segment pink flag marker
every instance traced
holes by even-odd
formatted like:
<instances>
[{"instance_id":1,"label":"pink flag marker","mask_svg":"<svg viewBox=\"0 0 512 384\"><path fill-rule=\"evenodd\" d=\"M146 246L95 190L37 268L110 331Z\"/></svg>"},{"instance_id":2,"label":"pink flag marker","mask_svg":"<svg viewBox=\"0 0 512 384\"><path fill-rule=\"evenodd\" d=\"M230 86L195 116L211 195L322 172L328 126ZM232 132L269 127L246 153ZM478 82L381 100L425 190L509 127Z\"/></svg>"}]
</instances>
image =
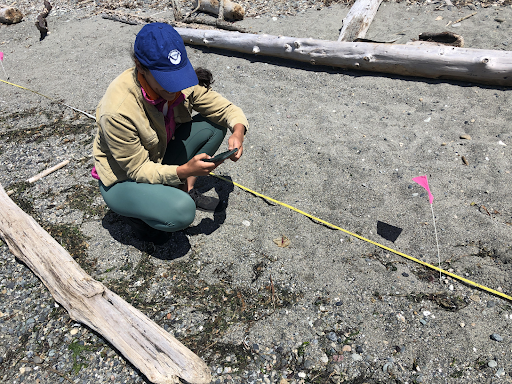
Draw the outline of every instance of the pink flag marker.
<instances>
[{"instance_id":1,"label":"pink flag marker","mask_svg":"<svg viewBox=\"0 0 512 384\"><path fill-rule=\"evenodd\" d=\"M3 60L4 56L3 52L0 51L0 63L2 67L4 73L7 80L9 79L6 72L4 67L3 64Z\"/></svg>"},{"instance_id":2,"label":"pink flag marker","mask_svg":"<svg viewBox=\"0 0 512 384\"><path fill-rule=\"evenodd\" d=\"M429 200L431 208L434 228L437 247L438 259L439 266L440 272L440 283L441 281L441 274L440 257L440 253L438 237L437 233L435 217L433 209L433 196L430 190L428 183L427 177L425 174L424 176L420 176L418 177L412 178L412 180L427 190L429 196Z\"/></svg>"},{"instance_id":3,"label":"pink flag marker","mask_svg":"<svg viewBox=\"0 0 512 384\"><path fill-rule=\"evenodd\" d=\"M429 200L430 204L432 204L434 198L429 188L427 177L426 174L425 176L421 176L413 178L412 180L427 190L429 196Z\"/></svg>"}]
</instances>

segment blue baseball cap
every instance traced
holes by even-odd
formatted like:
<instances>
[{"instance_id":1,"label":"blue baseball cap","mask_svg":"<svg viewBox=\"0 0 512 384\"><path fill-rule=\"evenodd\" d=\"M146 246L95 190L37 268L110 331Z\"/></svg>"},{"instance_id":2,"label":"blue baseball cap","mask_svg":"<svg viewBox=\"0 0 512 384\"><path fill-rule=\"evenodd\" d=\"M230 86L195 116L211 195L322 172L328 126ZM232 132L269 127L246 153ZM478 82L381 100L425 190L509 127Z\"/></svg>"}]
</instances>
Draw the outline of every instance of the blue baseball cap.
<instances>
[{"instance_id":1,"label":"blue baseball cap","mask_svg":"<svg viewBox=\"0 0 512 384\"><path fill-rule=\"evenodd\" d=\"M177 92L189 87L194 86L198 84L198 78L188 58L183 40L177 31L170 25L163 23L151 23L144 26L139 32L136 37L134 47L134 53L139 62L149 70L157 82L168 92Z\"/></svg>"}]
</instances>

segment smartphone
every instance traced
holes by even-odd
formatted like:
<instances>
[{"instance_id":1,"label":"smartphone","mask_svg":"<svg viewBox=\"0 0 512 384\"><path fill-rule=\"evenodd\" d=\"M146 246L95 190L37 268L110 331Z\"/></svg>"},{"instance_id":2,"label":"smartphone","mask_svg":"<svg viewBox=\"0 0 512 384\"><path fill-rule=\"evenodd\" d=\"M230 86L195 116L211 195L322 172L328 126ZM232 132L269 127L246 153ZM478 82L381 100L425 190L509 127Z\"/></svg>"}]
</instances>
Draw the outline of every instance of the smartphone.
<instances>
[{"instance_id":1,"label":"smartphone","mask_svg":"<svg viewBox=\"0 0 512 384\"><path fill-rule=\"evenodd\" d=\"M219 154L209 159L204 159L201 161L207 162L211 162L216 163L225 160L238 151L238 148L234 148L233 150L227 151Z\"/></svg>"}]
</instances>

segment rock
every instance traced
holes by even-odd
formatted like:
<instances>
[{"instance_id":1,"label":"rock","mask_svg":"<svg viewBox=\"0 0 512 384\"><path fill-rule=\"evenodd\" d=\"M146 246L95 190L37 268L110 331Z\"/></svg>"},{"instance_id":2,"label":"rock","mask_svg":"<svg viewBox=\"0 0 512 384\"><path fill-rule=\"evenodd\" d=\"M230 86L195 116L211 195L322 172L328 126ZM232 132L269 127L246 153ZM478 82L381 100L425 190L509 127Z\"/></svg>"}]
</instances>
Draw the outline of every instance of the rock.
<instances>
[{"instance_id":1,"label":"rock","mask_svg":"<svg viewBox=\"0 0 512 384\"><path fill-rule=\"evenodd\" d=\"M347 345L344 345L342 349L343 352L350 352L352 350L351 346Z\"/></svg>"},{"instance_id":2,"label":"rock","mask_svg":"<svg viewBox=\"0 0 512 384\"><path fill-rule=\"evenodd\" d=\"M404 273L403 271L402 276L407 277L409 277L409 274L405 272Z\"/></svg>"},{"instance_id":3,"label":"rock","mask_svg":"<svg viewBox=\"0 0 512 384\"><path fill-rule=\"evenodd\" d=\"M338 301L338 303L337 301L335 305L337 306L341 306L343 303L340 301Z\"/></svg>"},{"instance_id":4,"label":"rock","mask_svg":"<svg viewBox=\"0 0 512 384\"><path fill-rule=\"evenodd\" d=\"M335 332L330 332L327 334L327 338L332 341L335 342L337 341L338 337Z\"/></svg>"},{"instance_id":5,"label":"rock","mask_svg":"<svg viewBox=\"0 0 512 384\"><path fill-rule=\"evenodd\" d=\"M317 319L313 324L315 328L318 328L323 326L323 320L321 319Z\"/></svg>"},{"instance_id":6,"label":"rock","mask_svg":"<svg viewBox=\"0 0 512 384\"><path fill-rule=\"evenodd\" d=\"M360 355L356 353L352 354L351 356L353 360L354 361L358 361L362 360L362 359L361 355Z\"/></svg>"},{"instance_id":7,"label":"rock","mask_svg":"<svg viewBox=\"0 0 512 384\"><path fill-rule=\"evenodd\" d=\"M497 366L497 362L494 360L490 360L487 365L491 368L495 368Z\"/></svg>"},{"instance_id":8,"label":"rock","mask_svg":"<svg viewBox=\"0 0 512 384\"><path fill-rule=\"evenodd\" d=\"M306 359L304 362L304 368L308 370L314 367L314 363L310 359Z\"/></svg>"},{"instance_id":9,"label":"rock","mask_svg":"<svg viewBox=\"0 0 512 384\"><path fill-rule=\"evenodd\" d=\"M477 295L471 295L470 298L471 300L476 302L480 302L480 297Z\"/></svg>"},{"instance_id":10,"label":"rock","mask_svg":"<svg viewBox=\"0 0 512 384\"><path fill-rule=\"evenodd\" d=\"M505 375L505 370L503 368L499 368L496 373L497 378L498 377L502 377L501 376Z\"/></svg>"},{"instance_id":11,"label":"rock","mask_svg":"<svg viewBox=\"0 0 512 384\"><path fill-rule=\"evenodd\" d=\"M420 319L420 323L423 325L427 325L427 321L424 319Z\"/></svg>"},{"instance_id":12,"label":"rock","mask_svg":"<svg viewBox=\"0 0 512 384\"><path fill-rule=\"evenodd\" d=\"M73 328L70 332L71 335L75 335L80 331L76 328Z\"/></svg>"},{"instance_id":13,"label":"rock","mask_svg":"<svg viewBox=\"0 0 512 384\"><path fill-rule=\"evenodd\" d=\"M494 301L492 300L491 300L487 302L487 306L488 308L492 308L496 305Z\"/></svg>"},{"instance_id":14,"label":"rock","mask_svg":"<svg viewBox=\"0 0 512 384\"><path fill-rule=\"evenodd\" d=\"M258 350L260 349L258 344L254 343L252 346L252 349L256 352L260 351Z\"/></svg>"},{"instance_id":15,"label":"rock","mask_svg":"<svg viewBox=\"0 0 512 384\"><path fill-rule=\"evenodd\" d=\"M503 341L503 339L499 334L495 333L494 333L492 334L491 334L490 338L495 341L499 342Z\"/></svg>"},{"instance_id":16,"label":"rock","mask_svg":"<svg viewBox=\"0 0 512 384\"><path fill-rule=\"evenodd\" d=\"M393 365L394 364L389 362L385 364L384 363L383 369L382 367L384 373L391 373Z\"/></svg>"},{"instance_id":17,"label":"rock","mask_svg":"<svg viewBox=\"0 0 512 384\"><path fill-rule=\"evenodd\" d=\"M300 378L306 378L306 373L304 372L299 372L298 375Z\"/></svg>"},{"instance_id":18,"label":"rock","mask_svg":"<svg viewBox=\"0 0 512 384\"><path fill-rule=\"evenodd\" d=\"M502 23L506 21L506 20L502 18L496 17L494 20L497 22Z\"/></svg>"},{"instance_id":19,"label":"rock","mask_svg":"<svg viewBox=\"0 0 512 384\"><path fill-rule=\"evenodd\" d=\"M358 345L357 347L356 345L356 352L359 354L363 353L363 349L362 346Z\"/></svg>"},{"instance_id":20,"label":"rock","mask_svg":"<svg viewBox=\"0 0 512 384\"><path fill-rule=\"evenodd\" d=\"M43 363L44 360L42 359L38 356L34 356L33 361L35 364L39 364Z\"/></svg>"},{"instance_id":21,"label":"rock","mask_svg":"<svg viewBox=\"0 0 512 384\"><path fill-rule=\"evenodd\" d=\"M471 136L468 134L462 134L464 135L460 135L460 139L468 140L472 140Z\"/></svg>"}]
</instances>

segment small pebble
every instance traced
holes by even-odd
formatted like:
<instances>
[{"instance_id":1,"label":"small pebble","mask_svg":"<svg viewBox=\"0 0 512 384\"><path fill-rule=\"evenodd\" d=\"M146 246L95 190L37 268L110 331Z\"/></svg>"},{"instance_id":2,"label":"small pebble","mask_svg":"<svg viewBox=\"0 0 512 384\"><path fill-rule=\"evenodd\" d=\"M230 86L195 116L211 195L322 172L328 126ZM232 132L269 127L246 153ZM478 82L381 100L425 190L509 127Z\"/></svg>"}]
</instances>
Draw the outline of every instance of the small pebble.
<instances>
[{"instance_id":1,"label":"small pebble","mask_svg":"<svg viewBox=\"0 0 512 384\"><path fill-rule=\"evenodd\" d=\"M338 301L338 303L337 301L335 305L337 306L341 306L343 303L340 301Z\"/></svg>"},{"instance_id":2,"label":"small pebble","mask_svg":"<svg viewBox=\"0 0 512 384\"><path fill-rule=\"evenodd\" d=\"M393 368L393 363L386 363L385 365L384 363L383 369L382 367L384 373L390 373L392 366Z\"/></svg>"},{"instance_id":3,"label":"small pebble","mask_svg":"<svg viewBox=\"0 0 512 384\"><path fill-rule=\"evenodd\" d=\"M42 360L39 356L35 356L33 359L33 362L36 364L41 364L43 362L43 358Z\"/></svg>"},{"instance_id":4,"label":"small pebble","mask_svg":"<svg viewBox=\"0 0 512 384\"><path fill-rule=\"evenodd\" d=\"M490 337L492 340L500 342L504 340L503 339L499 334L495 333L492 333Z\"/></svg>"},{"instance_id":5,"label":"small pebble","mask_svg":"<svg viewBox=\"0 0 512 384\"><path fill-rule=\"evenodd\" d=\"M248 227L249 225L250 227L250 222L246 220L243 220L242 223L243 225Z\"/></svg>"},{"instance_id":6,"label":"small pebble","mask_svg":"<svg viewBox=\"0 0 512 384\"><path fill-rule=\"evenodd\" d=\"M306 373L304 372L299 372L298 375L300 378L306 378Z\"/></svg>"},{"instance_id":7,"label":"small pebble","mask_svg":"<svg viewBox=\"0 0 512 384\"><path fill-rule=\"evenodd\" d=\"M352 354L351 356L353 360L354 361L358 361L362 360L362 359L361 355L360 355L356 353Z\"/></svg>"},{"instance_id":8,"label":"small pebble","mask_svg":"<svg viewBox=\"0 0 512 384\"><path fill-rule=\"evenodd\" d=\"M502 377L501 376L505 375L505 370L503 368L499 368L496 373L497 378L498 377Z\"/></svg>"},{"instance_id":9,"label":"small pebble","mask_svg":"<svg viewBox=\"0 0 512 384\"><path fill-rule=\"evenodd\" d=\"M405 272L404 273L403 271L402 276L407 277L409 277L409 274Z\"/></svg>"},{"instance_id":10,"label":"small pebble","mask_svg":"<svg viewBox=\"0 0 512 384\"><path fill-rule=\"evenodd\" d=\"M490 360L487 365L491 368L495 368L497 366L497 362L494 360Z\"/></svg>"},{"instance_id":11,"label":"small pebble","mask_svg":"<svg viewBox=\"0 0 512 384\"><path fill-rule=\"evenodd\" d=\"M331 332L329 332L327 336L328 339L334 342L336 342L338 338L336 334L337 333Z\"/></svg>"},{"instance_id":12,"label":"small pebble","mask_svg":"<svg viewBox=\"0 0 512 384\"><path fill-rule=\"evenodd\" d=\"M426 323L428 322L424 319L420 319L420 323L424 325L428 324Z\"/></svg>"},{"instance_id":13,"label":"small pebble","mask_svg":"<svg viewBox=\"0 0 512 384\"><path fill-rule=\"evenodd\" d=\"M487 307L490 308L494 307L495 306L495 302L491 300L487 302Z\"/></svg>"},{"instance_id":14,"label":"small pebble","mask_svg":"<svg viewBox=\"0 0 512 384\"><path fill-rule=\"evenodd\" d=\"M362 346L358 345L357 347L356 345L356 352L360 354L363 353L363 349Z\"/></svg>"},{"instance_id":15,"label":"small pebble","mask_svg":"<svg viewBox=\"0 0 512 384\"><path fill-rule=\"evenodd\" d=\"M466 134L462 134L464 135L460 135L460 139L468 140L472 140L470 135Z\"/></svg>"},{"instance_id":16,"label":"small pebble","mask_svg":"<svg viewBox=\"0 0 512 384\"><path fill-rule=\"evenodd\" d=\"M345 345L342 347L342 351L345 352L350 352L352 350L351 346L347 345Z\"/></svg>"}]
</instances>

